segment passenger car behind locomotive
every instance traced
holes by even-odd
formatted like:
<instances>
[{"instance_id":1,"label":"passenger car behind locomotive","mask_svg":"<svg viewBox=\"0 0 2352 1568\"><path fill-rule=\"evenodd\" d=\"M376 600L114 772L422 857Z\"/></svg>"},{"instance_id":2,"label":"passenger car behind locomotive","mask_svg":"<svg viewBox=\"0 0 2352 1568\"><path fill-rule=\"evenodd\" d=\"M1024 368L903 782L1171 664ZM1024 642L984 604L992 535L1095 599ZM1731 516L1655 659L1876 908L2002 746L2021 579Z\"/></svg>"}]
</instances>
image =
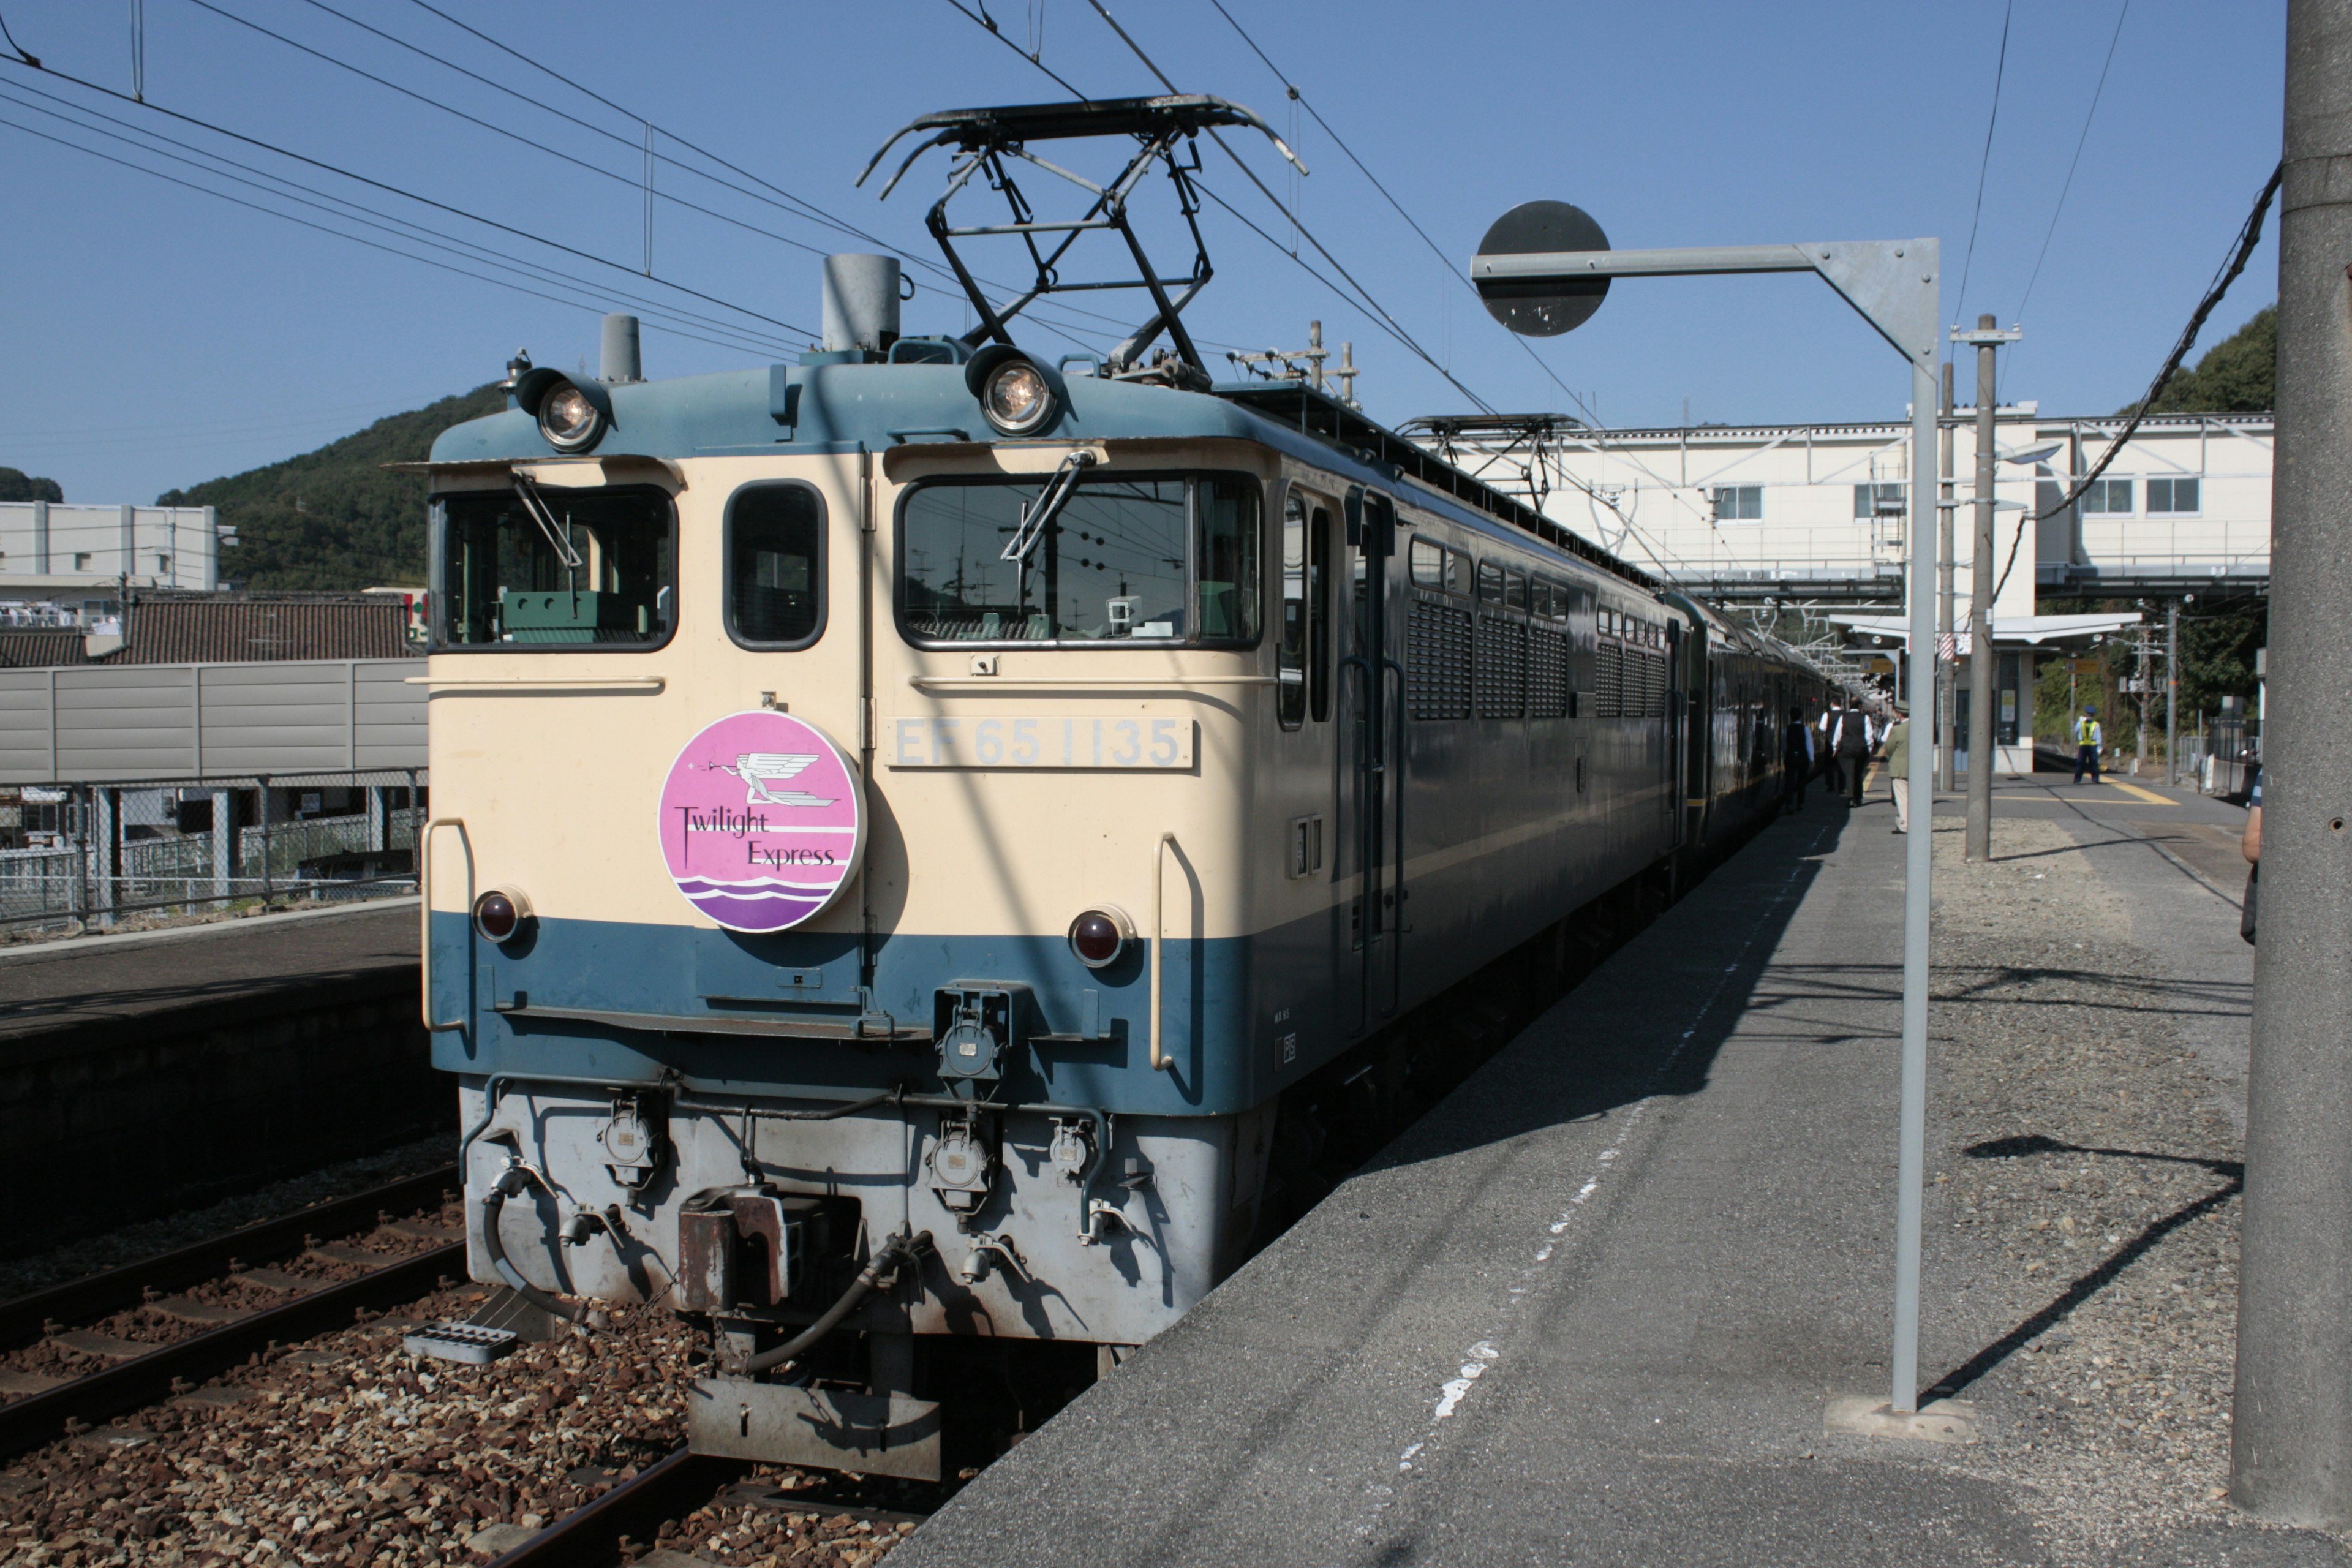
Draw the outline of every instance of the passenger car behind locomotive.
<instances>
[{"instance_id":1,"label":"passenger car behind locomotive","mask_svg":"<svg viewBox=\"0 0 2352 1568\"><path fill-rule=\"evenodd\" d=\"M1297 384L1209 387L1191 360L1055 366L1020 353L992 312L971 340L896 338L894 263L869 257L828 264L828 342L796 363L657 383L516 367L509 410L447 431L433 447L432 820L425 837L426 1012L437 1064L459 1080L472 1270L567 1312L585 1301L659 1302L710 1325L715 1363L690 1399L692 1440L702 1450L908 1476L937 1472L938 1411L916 1385L915 1339L955 1334L1134 1346L1169 1326L1245 1256L1265 1203L1287 1090L1360 1058L1412 1008L1612 888L1738 837L1777 801L1776 720L1822 692L1817 673L1323 395ZM1190 100L1129 107L1124 123L1169 139L1223 111Z\"/></svg>"}]
</instances>

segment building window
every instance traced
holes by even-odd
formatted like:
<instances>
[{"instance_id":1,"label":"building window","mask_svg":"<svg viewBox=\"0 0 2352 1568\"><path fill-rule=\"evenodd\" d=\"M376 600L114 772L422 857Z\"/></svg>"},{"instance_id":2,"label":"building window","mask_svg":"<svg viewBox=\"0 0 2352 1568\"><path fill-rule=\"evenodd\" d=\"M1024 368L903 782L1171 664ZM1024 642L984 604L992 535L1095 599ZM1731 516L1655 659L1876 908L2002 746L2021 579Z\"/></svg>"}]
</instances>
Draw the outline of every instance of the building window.
<instances>
[{"instance_id":1,"label":"building window","mask_svg":"<svg viewBox=\"0 0 2352 1568\"><path fill-rule=\"evenodd\" d=\"M93 557L91 552L78 552L73 553L74 570L78 572L84 572L91 570Z\"/></svg>"},{"instance_id":2,"label":"building window","mask_svg":"<svg viewBox=\"0 0 2352 1568\"><path fill-rule=\"evenodd\" d=\"M1762 487L1758 485L1716 487L1713 491L1714 518L1717 522L1761 521L1762 516Z\"/></svg>"},{"instance_id":3,"label":"building window","mask_svg":"<svg viewBox=\"0 0 2352 1568\"><path fill-rule=\"evenodd\" d=\"M2104 479L2093 481L2084 490L2079 503L2084 515L2130 516L2134 511L2134 481L2130 479Z\"/></svg>"},{"instance_id":4,"label":"building window","mask_svg":"<svg viewBox=\"0 0 2352 1568\"><path fill-rule=\"evenodd\" d=\"M2200 510L2200 479L2191 477L2153 478L2147 480L2148 515L2196 515Z\"/></svg>"},{"instance_id":5,"label":"building window","mask_svg":"<svg viewBox=\"0 0 2352 1568\"><path fill-rule=\"evenodd\" d=\"M1904 515L1907 509L1905 483L1900 482L1853 485L1853 517L1857 519Z\"/></svg>"},{"instance_id":6,"label":"building window","mask_svg":"<svg viewBox=\"0 0 2352 1568\"><path fill-rule=\"evenodd\" d=\"M168 574L172 569L172 563L171 556L167 553L159 553L156 558L158 574Z\"/></svg>"}]
</instances>

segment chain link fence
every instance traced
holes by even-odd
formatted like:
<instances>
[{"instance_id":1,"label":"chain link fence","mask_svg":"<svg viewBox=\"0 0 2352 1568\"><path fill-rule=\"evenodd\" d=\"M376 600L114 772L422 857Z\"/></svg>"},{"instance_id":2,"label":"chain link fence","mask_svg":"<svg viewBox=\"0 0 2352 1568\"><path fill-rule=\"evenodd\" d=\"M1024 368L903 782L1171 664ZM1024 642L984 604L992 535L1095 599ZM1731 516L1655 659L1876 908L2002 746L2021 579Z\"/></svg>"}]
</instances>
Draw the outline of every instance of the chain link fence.
<instances>
[{"instance_id":1,"label":"chain link fence","mask_svg":"<svg viewBox=\"0 0 2352 1568\"><path fill-rule=\"evenodd\" d=\"M376 771L190 781L177 780L0 788L0 929L112 925L126 919L156 921L245 906L313 903L394 896L416 890L415 845L429 792L418 771Z\"/></svg>"}]
</instances>

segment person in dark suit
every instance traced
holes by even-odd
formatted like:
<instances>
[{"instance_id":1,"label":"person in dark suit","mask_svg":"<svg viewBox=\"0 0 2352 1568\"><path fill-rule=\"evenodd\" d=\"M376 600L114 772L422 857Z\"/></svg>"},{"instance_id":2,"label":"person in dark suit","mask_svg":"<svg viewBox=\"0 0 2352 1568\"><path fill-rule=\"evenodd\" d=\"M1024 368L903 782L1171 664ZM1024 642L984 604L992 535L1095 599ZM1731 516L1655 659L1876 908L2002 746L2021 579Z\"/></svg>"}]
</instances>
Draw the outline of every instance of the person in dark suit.
<instances>
[{"instance_id":1,"label":"person in dark suit","mask_svg":"<svg viewBox=\"0 0 2352 1568\"><path fill-rule=\"evenodd\" d=\"M1782 763L1784 783L1782 803L1784 811L1794 812L1802 810L1806 781L1813 770L1814 752L1811 729L1805 723L1801 708L1791 707L1782 740Z\"/></svg>"}]
</instances>

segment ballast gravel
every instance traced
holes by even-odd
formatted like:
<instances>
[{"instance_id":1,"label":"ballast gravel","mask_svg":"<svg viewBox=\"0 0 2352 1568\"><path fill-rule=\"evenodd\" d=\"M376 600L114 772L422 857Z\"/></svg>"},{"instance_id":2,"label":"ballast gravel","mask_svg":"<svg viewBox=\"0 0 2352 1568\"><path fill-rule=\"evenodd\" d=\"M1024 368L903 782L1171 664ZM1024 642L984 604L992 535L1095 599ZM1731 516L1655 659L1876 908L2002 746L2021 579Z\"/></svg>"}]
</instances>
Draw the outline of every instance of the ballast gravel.
<instances>
[{"instance_id":1,"label":"ballast gravel","mask_svg":"<svg viewBox=\"0 0 2352 1568\"><path fill-rule=\"evenodd\" d=\"M1937 821L1931 1104L1942 1125L1931 1129L1927 1310L1962 1319L1970 1349L1956 1366L1923 1366L1953 1396L1976 1403L1986 1437L1957 1462L2015 1488L2062 1561L2136 1559L2183 1527L2250 1526L2227 1505L2242 1150L2229 1115L2173 1017L2179 1009L2239 1005L2179 978L2131 940L2131 915L2060 823L2003 819L1992 862L1967 864L1960 821Z\"/></svg>"},{"instance_id":2,"label":"ballast gravel","mask_svg":"<svg viewBox=\"0 0 2352 1568\"><path fill-rule=\"evenodd\" d=\"M527 1343L485 1368L417 1360L403 1351L400 1335L412 1321L464 1317L482 1303L480 1286L446 1289L391 1317L269 1353L190 1396L24 1457L0 1476L0 1563L34 1568L95 1568L109 1564L478 1564L670 1451L683 1437L683 1390L694 1336L658 1308L622 1312L595 1331ZM872 1563L903 1535L901 1525L815 1503L792 1509L789 1493L827 1484L815 1476L764 1471L755 1491L788 1494L774 1506L704 1507L635 1549L676 1551L734 1568Z\"/></svg>"},{"instance_id":3,"label":"ballast gravel","mask_svg":"<svg viewBox=\"0 0 2352 1568\"><path fill-rule=\"evenodd\" d=\"M146 1221L77 1241L53 1250L0 1263L0 1299L15 1298L215 1237L227 1232L452 1163L454 1138L440 1134L312 1171L199 1208Z\"/></svg>"}]
</instances>

